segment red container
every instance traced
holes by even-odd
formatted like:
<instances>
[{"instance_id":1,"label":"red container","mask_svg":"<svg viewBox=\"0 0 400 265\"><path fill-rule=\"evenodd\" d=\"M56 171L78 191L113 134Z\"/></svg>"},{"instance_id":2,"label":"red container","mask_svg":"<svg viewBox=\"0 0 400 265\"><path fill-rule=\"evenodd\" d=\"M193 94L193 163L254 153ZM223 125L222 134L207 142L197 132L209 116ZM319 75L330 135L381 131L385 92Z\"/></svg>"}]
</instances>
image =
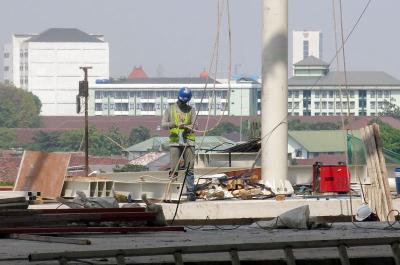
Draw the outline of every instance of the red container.
<instances>
[{"instance_id":1,"label":"red container","mask_svg":"<svg viewBox=\"0 0 400 265\"><path fill-rule=\"evenodd\" d=\"M313 165L313 191L320 192L330 192L345 193L349 192L350 188L350 182L349 184L350 177L350 173L347 166L342 164L338 165L322 165L321 163L317 163Z\"/></svg>"}]
</instances>

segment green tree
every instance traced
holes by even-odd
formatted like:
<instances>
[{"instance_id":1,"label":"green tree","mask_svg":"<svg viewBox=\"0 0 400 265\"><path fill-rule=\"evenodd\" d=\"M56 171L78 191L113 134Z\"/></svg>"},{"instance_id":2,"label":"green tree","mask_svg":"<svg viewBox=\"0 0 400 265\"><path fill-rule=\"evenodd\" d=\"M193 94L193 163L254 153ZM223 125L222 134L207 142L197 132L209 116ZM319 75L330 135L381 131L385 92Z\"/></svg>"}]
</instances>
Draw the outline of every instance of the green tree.
<instances>
[{"instance_id":1,"label":"green tree","mask_svg":"<svg viewBox=\"0 0 400 265\"><path fill-rule=\"evenodd\" d=\"M84 140L83 135L84 137L84 131L82 130L70 130L72 131L67 131L60 134L58 142L58 145L60 149L60 151L76 151L83 150L84 148Z\"/></svg>"},{"instance_id":2,"label":"green tree","mask_svg":"<svg viewBox=\"0 0 400 265\"><path fill-rule=\"evenodd\" d=\"M398 119L400 119L400 107L396 104L395 103L395 99L393 98L391 98L390 101L385 100L384 104L384 108L381 114L385 116L389 116Z\"/></svg>"},{"instance_id":3,"label":"green tree","mask_svg":"<svg viewBox=\"0 0 400 265\"><path fill-rule=\"evenodd\" d=\"M28 92L22 89L11 86L0 84L0 127L15 128L38 127L40 124L40 115L41 104L39 99L30 92Z\"/></svg>"},{"instance_id":4,"label":"green tree","mask_svg":"<svg viewBox=\"0 0 400 265\"><path fill-rule=\"evenodd\" d=\"M220 136L227 133L235 132L239 132L240 128L240 127L233 124L229 122L223 122L219 124L218 124L215 128L208 132L208 135L213 136Z\"/></svg>"},{"instance_id":5,"label":"green tree","mask_svg":"<svg viewBox=\"0 0 400 265\"><path fill-rule=\"evenodd\" d=\"M128 145L130 146L146 140L150 138L151 137L149 129L143 126L138 126L140 127L133 128L130 132L130 134L128 140Z\"/></svg>"},{"instance_id":6,"label":"green tree","mask_svg":"<svg viewBox=\"0 0 400 265\"><path fill-rule=\"evenodd\" d=\"M33 150L46 152L50 152L61 151L60 148L59 141L61 133L61 132L56 131L50 132L39 131L33 138L33 143L28 146L27 148Z\"/></svg>"},{"instance_id":7,"label":"green tree","mask_svg":"<svg viewBox=\"0 0 400 265\"><path fill-rule=\"evenodd\" d=\"M292 120L288 122L288 130L335 130L340 129L340 125L336 123L328 122L322 122L312 123L302 122L299 120Z\"/></svg>"},{"instance_id":8,"label":"green tree","mask_svg":"<svg viewBox=\"0 0 400 265\"><path fill-rule=\"evenodd\" d=\"M12 147L17 147L17 137L14 129L6 128L0 128L0 148L3 149L8 149Z\"/></svg>"}]
</instances>

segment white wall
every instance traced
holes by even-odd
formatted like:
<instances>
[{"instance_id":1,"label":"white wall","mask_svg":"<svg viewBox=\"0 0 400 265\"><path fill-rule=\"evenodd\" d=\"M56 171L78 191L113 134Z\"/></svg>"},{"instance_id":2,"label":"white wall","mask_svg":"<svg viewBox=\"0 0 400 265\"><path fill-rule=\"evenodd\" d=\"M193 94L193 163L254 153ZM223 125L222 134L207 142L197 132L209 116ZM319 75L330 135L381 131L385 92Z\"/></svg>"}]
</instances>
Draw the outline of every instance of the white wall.
<instances>
[{"instance_id":1,"label":"white wall","mask_svg":"<svg viewBox=\"0 0 400 265\"><path fill-rule=\"evenodd\" d=\"M304 59L303 54L303 41L308 40L309 42L309 56L313 56L317 58L322 59L322 33L319 31L293 31L293 64L294 64Z\"/></svg>"},{"instance_id":2,"label":"white wall","mask_svg":"<svg viewBox=\"0 0 400 265\"><path fill-rule=\"evenodd\" d=\"M91 43L61 43L51 42L47 43L33 42L23 43L23 48L28 50L28 58L29 70L28 77L29 83L27 89L39 97L42 102L42 110L41 115L46 116L72 116L76 115L76 96L78 93L79 80L83 80L84 74L80 67L85 66L94 67L88 71L89 75L89 83L95 83L95 79L102 79L109 78L109 48L108 43L99 42Z\"/></svg>"}]
</instances>

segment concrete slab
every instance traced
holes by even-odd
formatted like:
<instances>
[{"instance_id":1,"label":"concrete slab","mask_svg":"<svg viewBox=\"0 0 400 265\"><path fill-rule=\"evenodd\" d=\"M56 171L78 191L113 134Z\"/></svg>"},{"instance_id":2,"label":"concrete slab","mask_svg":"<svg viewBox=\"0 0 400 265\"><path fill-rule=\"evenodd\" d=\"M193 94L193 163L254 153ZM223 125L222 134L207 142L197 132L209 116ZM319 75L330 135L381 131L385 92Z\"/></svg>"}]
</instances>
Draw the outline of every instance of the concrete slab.
<instances>
[{"instance_id":1,"label":"concrete slab","mask_svg":"<svg viewBox=\"0 0 400 265\"><path fill-rule=\"evenodd\" d=\"M237 229L228 226L218 227L213 226L199 227L192 227L187 232L145 233L126 235L91 235L71 236L75 238L84 238L92 241L92 245L82 246L69 244L36 242L11 239L0 239L0 264L28 264L27 257L31 253L96 250L142 248L168 246L193 246L205 244L241 244L263 242L269 242L305 240L367 238L393 236L400 235L400 230L387 230L387 223L362 223L363 228L357 228L351 224L335 224L331 229L317 230L294 230L290 229L274 230L265 230L258 228L251 228L247 226L242 226ZM350 259L367 258L371 261L373 257L390 259L391 253L389 246L373 246L369 247L353 247L348 249ZM317 260L321 264L328 259L337 259L338 253L336 248L322 248L320 249L301 249L293 251L296 259L305 260ZM273 251L239 252L240 260L255 261L281 261L283 257L283 251ZM229 257L227 253L198 255L183 255L184 262L210 262L227 261ZM152 257L133 257L128 259L127 264L156 263L172 263L172 256L154 256ZM115 264L115 259L102 260L96 259L90 261L96 264ZM31 264L58 264L58 262L32 262ZM356 263L358 264L386 264L388 263L369 263ZM281 263L267 263L271 264L283 264Z\"/></svg>"}]
</instances>

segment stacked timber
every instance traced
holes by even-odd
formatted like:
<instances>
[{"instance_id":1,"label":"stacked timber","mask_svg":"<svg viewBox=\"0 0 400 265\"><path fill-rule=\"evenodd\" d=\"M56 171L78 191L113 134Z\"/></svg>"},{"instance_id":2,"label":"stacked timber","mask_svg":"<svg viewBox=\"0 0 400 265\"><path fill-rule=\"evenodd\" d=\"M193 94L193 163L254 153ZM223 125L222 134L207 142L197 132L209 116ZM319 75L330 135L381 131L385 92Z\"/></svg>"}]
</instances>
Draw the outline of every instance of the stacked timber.
<instances>
[{"instance_id":1,"label":"stacked timber","mask_svg":"<svg viewBox=\"0 0 400 265\"><path fill-rule=\"evenodd\" d=\"M27 209L29 205L29 203L24 196L18 196L20 197L1 198L0 199L0 210L3 209Z\"/></svg>"},{"instance_id":2,"label":"stacked timber","mask_svg":"<svg viewBox=\"0 0 400 265\"><path fill-rule=\"evenodd\" d=\"M0 235L19 234L31 233L35 234L70 233L125 233L155 231L183 231L183 227L151 226L155 223L157 216L157 212L146 211L144 207L136 208L91 208L69 209L46 209L28 210L6 209L0 210Z\"/></svg>"},{"instance_id":3,"label":"stacked timber","mask_svg":"<svg viewBox=\"0 0 400 265\"><path fill-rule=\"evenodd\" d=\"M373 124L360 129L365 149L365 154L367 165L367 170L370 181L369 185L365 185L365 200L373 211L378 215L381 221L390 221L394 220L394 216L390 214L392 207L392 200L389 187L387 170L385 160L383 153L383 147L378 124Z\"/></svg>"}]
</instances>

